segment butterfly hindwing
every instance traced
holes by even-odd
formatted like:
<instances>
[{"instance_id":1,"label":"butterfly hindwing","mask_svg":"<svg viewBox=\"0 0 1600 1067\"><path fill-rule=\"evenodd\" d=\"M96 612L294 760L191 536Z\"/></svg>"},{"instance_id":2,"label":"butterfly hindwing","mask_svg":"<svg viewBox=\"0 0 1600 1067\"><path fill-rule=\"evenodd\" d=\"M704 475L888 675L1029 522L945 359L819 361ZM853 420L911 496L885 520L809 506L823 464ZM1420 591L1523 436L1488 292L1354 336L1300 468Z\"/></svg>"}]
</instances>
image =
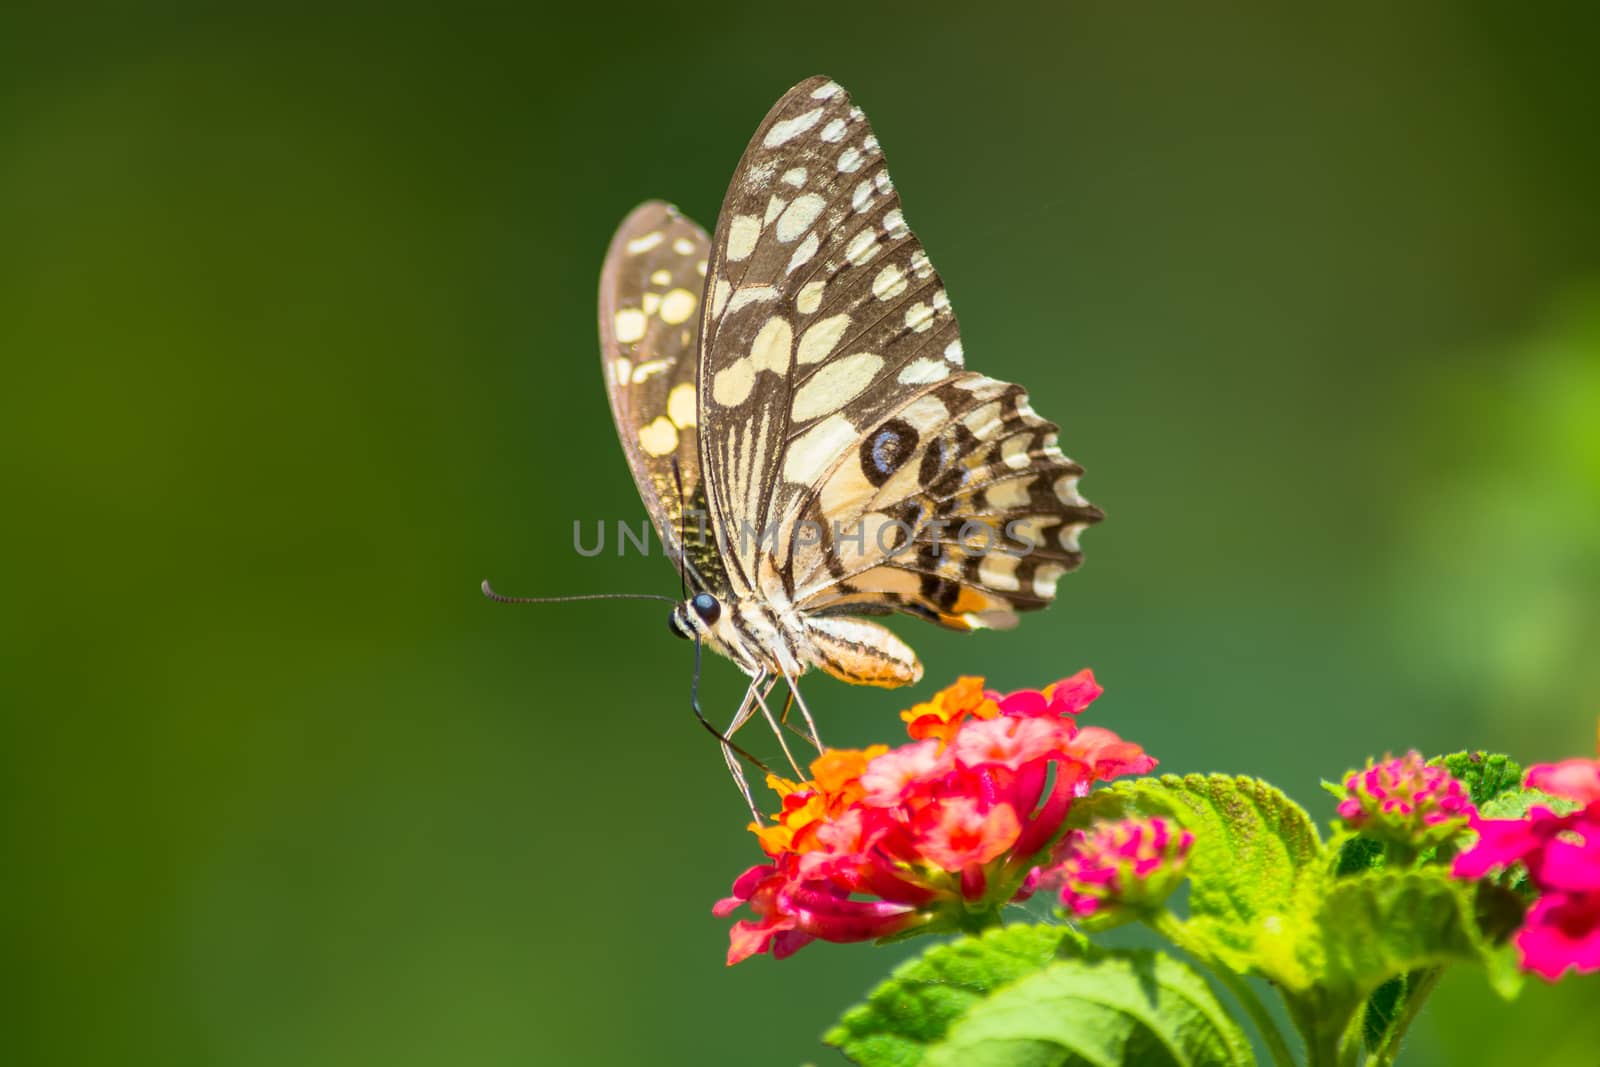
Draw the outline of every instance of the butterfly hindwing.
<instances>
[{"instance_id":1,"label":"butterfly hindwing","mask_svg":"<svg viewBox=\"0 0 1600 1067\"><path fill-rule=\"evenodd\" d=\"M835 465L801 512L817 544L793 548L787 561L797 604L813 613L902 610L955 629L1005 628L1015 623L1015 612L1045 607L1053 598L1058 577L1082 562L1077 535L1102 514L1079 495L1076 483L1083 470L1059 452L1056 427L1034 413L1022 388L965 371L930 387L904 404Z\"/></svg>"},{"instance_id":2,"label":"butterfly hindwing","mask_svg":"<svg viewBox=\"0 0 1600 1067\"><path fill-rule=\"evenodd\" d=\"M599 297L599 319L604 377L616 427L635 480L652 521L676 563L686 550L693 571L716 589L726 586L706 525L695 390L701 303L710 241L705 231L670 205L651 200L632 211L615 232L602 269Z\"/></svg>"}]
</instances>

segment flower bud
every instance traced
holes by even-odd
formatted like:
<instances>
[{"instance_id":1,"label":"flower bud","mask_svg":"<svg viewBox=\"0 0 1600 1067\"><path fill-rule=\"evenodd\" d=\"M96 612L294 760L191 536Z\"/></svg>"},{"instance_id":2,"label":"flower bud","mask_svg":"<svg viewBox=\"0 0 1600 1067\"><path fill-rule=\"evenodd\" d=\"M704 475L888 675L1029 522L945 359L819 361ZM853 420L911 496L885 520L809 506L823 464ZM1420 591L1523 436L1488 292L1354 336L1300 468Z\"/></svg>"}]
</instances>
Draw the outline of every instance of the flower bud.
<instances>
[{"instance_id":1,"label":"flower bud","mask_svg":"<svg viewBox=\"0 0 1600 1067\"><path fill-rule=\"evenodd\" d=\"M1062 908L1089 927L1101 929L1126 922L1158 907L1183 881L1195 835L1160 817L1121 820L1070 833L1057 848L1057 862L1040 874L1039 887L1058 887Z\"/></svg>"},{"instance_id":2,"label":"flower bud","mask_svg":"<svg viewBox=\"0 0 1600 1067\"><path fill-rule=\"evenodd\" d=\"M1475 809L1463 784L1442 767L1427 765L1415 749L1398 758L1389 758L1364 770L1350 773L1345 780L1346 795L1337 812L1350 828L1383 839L1420 848L1437 846L1467 827Z\"/></svg>"}]
</instances>

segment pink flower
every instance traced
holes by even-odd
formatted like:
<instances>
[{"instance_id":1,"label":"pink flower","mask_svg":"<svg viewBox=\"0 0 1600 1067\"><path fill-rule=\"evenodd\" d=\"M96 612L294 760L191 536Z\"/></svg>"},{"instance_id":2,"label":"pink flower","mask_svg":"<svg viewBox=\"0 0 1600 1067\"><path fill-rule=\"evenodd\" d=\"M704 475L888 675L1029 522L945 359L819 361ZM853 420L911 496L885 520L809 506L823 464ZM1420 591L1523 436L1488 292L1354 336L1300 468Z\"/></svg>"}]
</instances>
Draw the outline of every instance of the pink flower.
<instances>
[{"instance_id":1,"label":"pink flower","mask_svg":"<svg viewBox=\"0 0 1600 1067\"><path fill-rule=\"evenodd\" d=\"M1042 855L1059 834L1072 800L1085 794L1094 782L1156 766L1140 748L1101 728L1080 729L1072 719L1101 691L1088 671L1043 689L1003 695L982 690L982 679L966 678L902 715L913 742L896 749L830 750L813 761L811 782L768 781L783 798L772 825L752 825L771 862L747 870L712 911L722 917L747 907L753 917L738 921L730 932L729 964L766 952L780 959L813 940L841 942L879 939L915 930L977 929L996 921L999 909L1022 894Z\"/></svg>"},{"instance_id":2,"label":"pink flower","mask_svg":"<svg viewBox=\"0 0 1600 1067\"><path fill-rule=\"evenodd\" d=\"M1092 925L1102 928L1138 917L1140 913L1160 905L1183 880L1194 837L1190 831L1179 829L1161 817L1124 819L1069 833L1057 847L1053 865L1040 870L1031 888L1058 888L1062 907L1078 919L1092 919Z\"/></svg>"},{"instance_id":3,"label":"pink flower","mask_svg":"<svg viewBox=\"0 0 1600 1067\"><path fill-rule=\"evenodd\" d=\"M1451 872L1457 877L1475 879L1519 863L1526 869L1531 886L1539 893L1513 940L1524 968L1553 982L1570 969L1583 973L1600 971L1600 760L1571 759L1555 764L1537 765L1528 771L1524 786L1573 802L1577 807L1561 814L1544 805L1533 805L1524 819L1493 820L1474 816L1471 825L1478 836L1475 843L1455 859Z\"/></svg>"},{"instance_id":4,"label":"pink flower","mask_svg":"<svg viewBox=\"0 0 1600 1067\"><path fill-rule=\"evenodd\" d=\"M1351 772L1345 780L1346 798L1339 804L1338 813L1352 829L1418 848L1439 845L1467 827L1476 811L1464 787L1442 767L1427 765L1418 751L1413 750L1398 758L1389 758L1360 772Z\"/></svg>"}]
</instances>

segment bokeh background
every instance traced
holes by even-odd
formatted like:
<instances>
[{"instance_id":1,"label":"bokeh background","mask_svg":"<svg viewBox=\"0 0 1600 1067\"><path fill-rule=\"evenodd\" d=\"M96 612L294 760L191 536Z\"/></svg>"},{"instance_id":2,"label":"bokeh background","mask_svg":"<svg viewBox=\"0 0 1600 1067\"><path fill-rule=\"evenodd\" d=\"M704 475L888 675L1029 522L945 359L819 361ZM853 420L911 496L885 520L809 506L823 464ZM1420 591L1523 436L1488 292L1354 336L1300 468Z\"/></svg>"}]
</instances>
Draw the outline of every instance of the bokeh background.
<instances>
[{"instance_id":1,"label":"bokeh background","mask_svg":"<svg viewBox=\"0 0 1600 1067\"><path fill-rule=\"evenodd\" d=\"M1577 5L1361 4L1330 10L1072 5L797 5L413 9L403 5L141 5L115 12L8 4L0 19L0 453L6 516L0 670L5 1062L21 1064L722 1064L836 1062L817 1035L907 951L825 946L724 970L725 925L708 908L756 853L716 750L688 715L689 655L647 603L505 608L481 600L480 578L520 593L676 590L665 560L574 555L571 522L640 518L597 373L593 286L611 228L635 202L661 195L710 225L739 152L768 106L794 81L821 71L842 79L876 122L908 210L955 297L972 366L1028 385L1109 514L1055 609L1004 635L955 636L903 624L930 669L918 696L963 672L1020 688L1091 664L1109 689L1091 717L1146 745L1170 770L1262 773L1328 818L1317 782L1384 750L1489 747L1532 761L1593 752L1600 691L1600 150L1594 127L1596 18ZM1465 972L1450 977L1417 1027L1410 1063L1594 1064L1600 985L1573 981L1505 1006ZM837 744L887 738L908 696L815 681L811 699ZM705 672L709 706L732 709L738 675L719 660Z\"/></svg>"}]
</instances>

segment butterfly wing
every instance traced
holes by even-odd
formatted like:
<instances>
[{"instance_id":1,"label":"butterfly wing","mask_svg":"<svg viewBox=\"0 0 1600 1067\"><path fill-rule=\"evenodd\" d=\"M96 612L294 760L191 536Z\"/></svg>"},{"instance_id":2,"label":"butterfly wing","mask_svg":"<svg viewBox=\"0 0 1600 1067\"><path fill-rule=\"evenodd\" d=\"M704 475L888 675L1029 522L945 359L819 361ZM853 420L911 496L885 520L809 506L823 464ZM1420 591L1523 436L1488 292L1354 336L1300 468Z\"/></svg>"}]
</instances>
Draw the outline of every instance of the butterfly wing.
<instances>
[{"instance_id":1,"label":"butterfly wing","mask_svg":"<svg viewBox=\"0 0 1600 1067\"><path fill-rule=\"evenodd\" d=\"M700 311L709 246L707 233L668 204L653 201L640 205L619 225L603 264L599 294L599 320L603 369L612 413L633 477L653 524L680 570L685 552L690 560L689 573L718 590L726 586L704 518L707 509L701 472L695 387Z\"/></svg>"},{"instance_id":2,"label":"butterfly wing","mask_svg":"<svg viewBox=\"0 0 1600 1067\"><path fill-rule=\"evenodd\" d=\"M1076 493L1077 468L1054 445L1054 427L1032 413L1020 388L965 372L958 324L939 276L906 221L875 134L841 87L823 77L791 88L759 126L730 183L709 261L698 386L700 425L718 428L705 442L704 466L712 517L734 585L816 612L864 614L903 610L958 628L1004 625L1054 596L1054 576L1077 562L1076 531L1101 516ZM1032 548L1038 557L1007 571L974 548L924 543L952 538L969 521L1016 534L1011 545ZM909 534L914 550L875 551L883 522L908 518L941 519L949 528ZM833 542L834 523L869 522L867 550L851 560ZM801 520L821 525L817 542L801 531Z\"/></svg>"}]
</instances>

